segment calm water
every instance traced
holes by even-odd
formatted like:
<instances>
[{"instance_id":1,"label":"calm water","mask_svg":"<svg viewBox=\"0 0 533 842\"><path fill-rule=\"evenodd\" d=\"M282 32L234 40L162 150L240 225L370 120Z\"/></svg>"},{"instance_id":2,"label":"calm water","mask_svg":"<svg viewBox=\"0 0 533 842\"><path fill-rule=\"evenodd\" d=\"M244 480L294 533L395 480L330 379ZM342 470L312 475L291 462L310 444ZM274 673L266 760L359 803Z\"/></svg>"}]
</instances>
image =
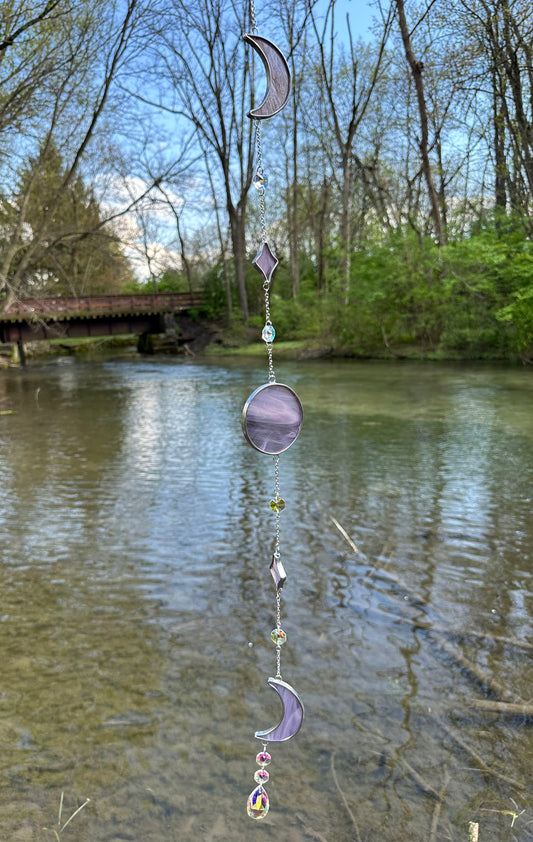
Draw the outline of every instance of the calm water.
<instances>
[{"instance_id":1,"label":"calm water","mask_svg":"<svg viewBox=\"0 0 533 842\"><path fill-rule=\"evenodd\" d=\"M278 366L278 380L295 387L305 408L304 428L296 445L281 456L282 549L289 580L283 592L284 629L283 674L305 700L307 721L295 740L271 746L270 814L256 824L245 815L259 745L252 732L276 723L280 705L265 679L275 672L273 586L268 570L273 520L268 504L273 491L273 460L250 449L240 432L240 409L252 390L265 381L263 364L211 364L162 361L59 362L0 373L0 746L0 841L54 840L60 797L64 791L63 822L87 796L92 800L61 835L79 842L231 840L424 842L468 839L468 820L480 821L480 842L533 839L533 721L525 715L479 709L477 701L531 702L533 681L533 374L527 370L472 366L321 362Z\"/></svg>"}]
</instances>

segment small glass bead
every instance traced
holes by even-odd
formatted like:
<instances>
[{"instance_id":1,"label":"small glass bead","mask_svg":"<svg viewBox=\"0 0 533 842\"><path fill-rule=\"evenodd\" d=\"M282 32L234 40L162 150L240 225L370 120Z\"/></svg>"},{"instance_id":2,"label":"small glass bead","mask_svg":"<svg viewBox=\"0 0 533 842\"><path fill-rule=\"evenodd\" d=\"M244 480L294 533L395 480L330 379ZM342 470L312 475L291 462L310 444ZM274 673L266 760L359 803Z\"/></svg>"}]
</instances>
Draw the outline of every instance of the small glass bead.
<instances>
[{"instance_id":1,"label":"small glass bead","mask_svg":"<svg viewBox=\"0 0 533 842\"><path fill-rule=\"evenodd\" d=\"M280 497L278 496L270 501L270 507L272 511L277 512L282 511L285 507L285 501Z\"/></svg>"},{"instance_id":2,"label":"small glass bead","mask_svg":"<svg viewBox=\"0 0 533 842\"><path fill-rule=\"evenodd\" d=\"M254 775L254 779L256 783L261 784L268 782L269 778L269 773L263 768L256 771Z\"/></svg>"},{"instance_id":3,"label":"small glass bead","mask_svg":"<svg viewBox=\"0 0 533 842\"><path fill-rule=\"evenodd\" d=\"M285 643L287 636L285 632L280 628L274 628L271 633L271 638L273 642L277 647L281 647Z\"/></svg>"},{"instance_id":4,"label":"small glass bead","mask_svg":"<svg viewBox=\"0 0 533 842\"><path fill-rule=\"evenodd\" d=\"M271 758L270 754L266 751L262 751L257 754L256 758L256 762L262 766L266 766L270 764Z\"/></svg>"},{"instance_id":5,"label":"small glass bead","mask_svg":"<svg viewBox=\"0 0 533 842\"><path fill-rule=\"evenodd\" d=\"M258 190L266 188L268 185L268 179L261 170L258 169L255 174L253 178L253 183L254 187Z\"/></svg>"},{"instance_id":6,"label":"small glass bead","mask_svg":"<svg viewBox=\"0 0 533 842\"><path fill-rule=\"evenodd\" d=\"M262 338L266 343L270 343L274 340L276 333L273 325L266 323L262 331Z\"/></svg>"}]
</instances>

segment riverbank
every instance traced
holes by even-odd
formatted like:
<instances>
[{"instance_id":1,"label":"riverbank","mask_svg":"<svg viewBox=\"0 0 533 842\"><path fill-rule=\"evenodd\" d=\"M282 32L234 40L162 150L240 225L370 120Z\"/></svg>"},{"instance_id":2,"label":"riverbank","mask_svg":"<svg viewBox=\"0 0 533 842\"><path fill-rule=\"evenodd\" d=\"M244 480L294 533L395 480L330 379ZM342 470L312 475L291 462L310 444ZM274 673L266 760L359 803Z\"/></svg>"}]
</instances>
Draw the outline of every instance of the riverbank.
<instances>
[{"instance_id":1,"label":"riverbank","mask_svg":"<svg viewBox=\"0 0 533 842\"><path fill-rule=\"evenodd\" d=\"M65 338L24 343L24 356L27 360L69 356L83 358L97 358L110 353L117 356L136 357L140 355L163 355L220 359L240 357L264 357L265 345L258 337L256 329L244 328L238 332L225 330L219 326L206 322L197 325L193 331L139 337L135 334L71 339ZM429 348L414 344L405 344L397 346L383 345L363 350L353 346L332 346L301 339L274 342L275 352L277 360L296 361L332 358L421 361L475 361L500 362L523 365L527 362L517 356L511 360L488 352L474 355L448 349ZM17 343L0 344L0 368L23 363Z\"/></svg>"}]
</instances>

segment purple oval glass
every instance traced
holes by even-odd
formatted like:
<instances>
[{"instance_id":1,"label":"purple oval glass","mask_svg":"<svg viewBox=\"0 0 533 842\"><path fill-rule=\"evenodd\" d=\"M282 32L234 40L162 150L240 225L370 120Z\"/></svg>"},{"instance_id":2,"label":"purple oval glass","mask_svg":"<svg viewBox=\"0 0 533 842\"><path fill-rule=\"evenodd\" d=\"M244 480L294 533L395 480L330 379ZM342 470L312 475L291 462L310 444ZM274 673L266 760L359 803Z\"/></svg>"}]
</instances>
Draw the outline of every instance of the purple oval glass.
<instances>
[{"instance_id":1,"label":"purple oval glass","mask_svg":"<svg viewBox=\"0 0 533 842\"><path fill-rule=\"evenodd\" d=\"M253 392L244 405L242 419L243 431L246 439L253 447L261 452L272 455L279 454L292 445L300 433L303 417L302 405L296 393L288 386L276 383L269 383L260 387Z\"/></svg>"}]
</instances>

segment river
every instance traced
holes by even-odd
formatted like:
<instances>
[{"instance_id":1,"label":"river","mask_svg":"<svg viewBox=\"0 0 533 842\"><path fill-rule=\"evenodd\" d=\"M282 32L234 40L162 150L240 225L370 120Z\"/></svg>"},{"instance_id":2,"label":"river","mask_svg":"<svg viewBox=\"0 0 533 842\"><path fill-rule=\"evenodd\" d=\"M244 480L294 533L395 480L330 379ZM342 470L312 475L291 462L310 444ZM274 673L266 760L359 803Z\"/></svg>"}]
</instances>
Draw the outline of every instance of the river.
<instances>
[{"instance_id":1,"label":"river","mask_svg":"<svg viewBox=\"0 0 533 842\"><path fill-rule=\"evenodd\" d=\"M531 702L533 679L533 376L529 370L485 365L326 361L281 364L276 377L296 389L305 410L299 441L280 457L280 488L287 505L281 516L281 542L288 579L282 593L283 678L296 688L307 709L302 731L291 741L270 746L269 816L257 823L246 816L246 800L254 785L256 730L276 723L280 702L265 681L275 673L275 651L269 636L275 622L274 590L268 567L271 558L273 460L248 446L239 427L243 402L266 377L262 362L209 362L161 359L74 361L69 359L0 372L0 673L0 839L12 842L73 839L79 842L201 842L276 838L280 842L427 842L468 840L468 821L480 822L480 842L533 839L532 763L533 733L530 712L504 706ZM59 836L58 811L63 797L61 825L87 797L91 799Z\"/></svg>"}]
</instances>

